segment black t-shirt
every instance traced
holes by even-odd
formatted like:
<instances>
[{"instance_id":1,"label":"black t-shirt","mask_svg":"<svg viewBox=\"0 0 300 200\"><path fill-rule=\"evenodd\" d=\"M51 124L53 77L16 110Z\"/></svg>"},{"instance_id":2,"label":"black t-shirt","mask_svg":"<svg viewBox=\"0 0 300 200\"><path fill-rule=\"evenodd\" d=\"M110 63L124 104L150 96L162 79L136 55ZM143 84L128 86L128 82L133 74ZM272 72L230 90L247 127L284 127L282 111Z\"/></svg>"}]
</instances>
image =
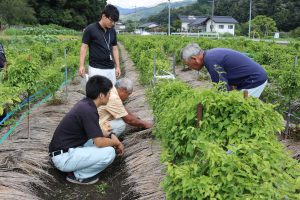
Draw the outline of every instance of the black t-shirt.
<instances>
[{"instance_id":1,"label":"black t-shirt","mask_svg":"<svg viewBox=\"0 0 300 200\"><path fill-rule=\"evenodd\" d=\"M99 125L99 115L95 104L92 99L85 98L80 101L67 113L58 126L55 131L51 142L49 146L49 152L60 150L66 150L66 151L70 148L75 148L79 146L84 146L82 145L88 141L86 140L92 139L98 137L103 137L103 134Z\"/></svg>"},{"instance_id":2,"label":"black t-shirt","mask_svg":"<svg viewBox=\"0 0 300 200\"><path fill-rule=\"evenodd\" d=\"M112 59L111 61L110 55L113 56L112 51L112 46L116 46L117 44L117 36L116 32L114 28L108 29L107 29L106 33L105 31L100 25L97 21L96 23L91 24L85 29L83 34L82 43L87 44L89 47L89 65L95 68L104 69L113 69L114 67L114 63Z\"/></svg>"},{"instance_id":3,"label":"black t-shirt","mask_svg":"<svg viewBox=\"0 0 300 200\"><path fill-rule=\"evenodd\" d=\"M0 44L0 69L2 69L3 68L6 61L6 59L4 49L1 43Z\"/></svg>"}]
</instances>

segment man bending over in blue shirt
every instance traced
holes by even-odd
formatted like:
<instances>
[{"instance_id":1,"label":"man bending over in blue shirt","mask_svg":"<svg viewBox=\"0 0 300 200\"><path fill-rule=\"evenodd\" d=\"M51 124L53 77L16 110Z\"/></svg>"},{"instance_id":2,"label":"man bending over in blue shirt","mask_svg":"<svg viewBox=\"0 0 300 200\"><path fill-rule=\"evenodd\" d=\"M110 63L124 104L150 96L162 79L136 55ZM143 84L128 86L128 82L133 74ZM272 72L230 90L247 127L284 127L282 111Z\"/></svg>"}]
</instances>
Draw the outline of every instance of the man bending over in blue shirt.
<instances>
[{"instance_id":1,"label":"man bending over in blue shirt","mask_svg":"<svg viewBox=\"0 0 300 200\"><path fill-rule=\"evenodd\" d=\"M181 52L181 56L184 63L190 68L198 71L202 69L203 66L205 66L209 73L213 82L217 83L221 81L225 82L228 91L235 89L240 90L247 90L249 95L255 97L259 98L264 89L267 84L268 77L263 67L245 55L239 52L230 49L222 48L216 48L208 50L202 50L197 44L193 43L183 48Z\"/></svg>"}]
</instances>

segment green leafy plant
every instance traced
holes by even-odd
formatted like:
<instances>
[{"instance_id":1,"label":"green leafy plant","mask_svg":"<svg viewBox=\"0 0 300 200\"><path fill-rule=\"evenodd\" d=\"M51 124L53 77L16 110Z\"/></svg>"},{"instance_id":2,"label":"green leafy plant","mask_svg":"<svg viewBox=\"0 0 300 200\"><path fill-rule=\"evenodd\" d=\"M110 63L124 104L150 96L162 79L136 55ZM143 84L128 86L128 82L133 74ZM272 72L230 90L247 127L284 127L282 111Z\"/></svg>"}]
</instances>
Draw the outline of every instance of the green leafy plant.
<instances>
[{"instance_id":1,"label":"green leafy plant","mask_svg":"<svg viewBox=\"0 0 300 200\"><path fill-rule=\"evenodd\" d=\"M108 184L104 182L100 183L102 184L97 184L96 186L97 192L101 194L101 195L105 195L106 193L107 188L108 190Z\"/></svg>"},{"instance_id":2,"label":"green leafy plant","mask_svg":"<svg viewBox=\"0 0 300 200\"><path fill-rule=\"evenodd\" d=\"M157 56L157 70L171 71L169 58L175 54L177 63L181 63L180 50L189 43L194 42L198 43L203 50L219 47L230 48L244 53L263 66L267 72L269 79L269 85L263 93L263 100L270 103L275 103L279 105L276 109L285 115L284 113L287 109L288 96L291 94L294 100L300 99L300 71L295 69L294 68L294 57L296 56L300 57L300 53L299 49L300 43L299 41L295 41L285 46L279 45L273 42L256 42L241 38L229 38L222 40L212 40L204 38L194 39L196 38L178 37L174 36L170 37L158 36L131 36L128 35L119 37L129 52L131 57L141 74L140 79L142 84L149 84L152 77L153 65L153 56L155 52ZM300 110L293 110L293 114L297 116L300 114ZM290 76L291 72L293 76Z\"/></svg>"},{"instance_id":3,"label":"green leafy plant","mask_svg":"<svg viewBox=\"0 0 300 200\"><path fill-rule=\"evenodd\" d=\"M284 149L282 145L278 142L275 134L283 129L281 115L275 111L273 105L264 103L255 98L244 98L241 92L222 92L215 89L209 90L194 90L180 82L162 81L147 93L156 118L155 135L161 140L165 150L161 158L167 165L167 175L163 183L167 199L283 199L296 199L300 197L298 191L300 184L300 166ZM203 118L199 123L199 127L195 129L196 117L196 108L199 103L203 103Z\"/></svg>"},{"instance_id":4,"label":"green leafy plant","mask_svg":"<svg viewBox=\"0 0 300 200\"><path fill-rule=\"evenodd\" d=\"M80 40L67 40L61 41L58 39L53 37L37 36L16 36L2 42L6 51L6 55L8 63L6 70L0 72L0 114L2 114L4 110L10 111L18 106L16 105L26 98L37 93L32 100L36 101L50 93L55 93L67 77L68 80L72 77L77 68L78 56L78 49L80 44ZM67 59L64 58L64 50L67 49ZM67 65L68 73L66 77L65 70Z\"/></svg>"}]
</instances>

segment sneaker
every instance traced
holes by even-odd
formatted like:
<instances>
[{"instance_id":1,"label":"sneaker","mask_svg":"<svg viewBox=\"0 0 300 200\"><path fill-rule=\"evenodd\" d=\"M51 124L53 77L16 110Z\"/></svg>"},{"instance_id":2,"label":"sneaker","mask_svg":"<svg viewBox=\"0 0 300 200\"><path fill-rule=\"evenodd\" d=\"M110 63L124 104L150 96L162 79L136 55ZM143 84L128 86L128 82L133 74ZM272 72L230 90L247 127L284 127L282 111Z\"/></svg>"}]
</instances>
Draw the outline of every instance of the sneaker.
<instances>
[{"instance_id":1,"label":"sneaker","mask_svg":"<svg viewBox=\"0 0 300 200\"><path fill-rule=\"evenodd\" d=\"M79 179L75 177L73 173L68 175L67 174L66 180L72 183L86 185L94 184L94 183L98 182L99 178L96 176L91 177L89 178L83 179Z\"/></svg>"}]
</instances>

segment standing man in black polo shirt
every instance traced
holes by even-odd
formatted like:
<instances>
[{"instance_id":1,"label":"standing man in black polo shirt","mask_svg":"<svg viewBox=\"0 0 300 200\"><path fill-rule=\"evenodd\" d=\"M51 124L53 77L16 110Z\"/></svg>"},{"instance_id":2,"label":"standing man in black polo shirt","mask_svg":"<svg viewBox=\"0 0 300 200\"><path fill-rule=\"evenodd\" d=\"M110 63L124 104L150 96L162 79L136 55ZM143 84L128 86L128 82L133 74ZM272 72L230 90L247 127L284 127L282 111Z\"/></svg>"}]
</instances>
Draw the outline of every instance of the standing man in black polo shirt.
<instances>
[{"instance_id":1,"label":"standing man in black polo shirt","mask_svg":"<svg viewBox=\"0 0 300 200\"><path fill-rule=\"evenodd\" d=\"M105 77L96 75L89 79L86 85L86 97L80 101L67 113L58 126L55 131L51 142L49 146L49 154L56 168L64 172L69 172L66 179L70 182L80 184L92 184L97 182L98 178L96 175L112 163L116 155L115 150L117 151L118 155L123 155L124 151L124 147L123 145L114 134L103 133L99 125L99 117L97 108L102 105L106 105L109 99L112 86L111 81Z\"/></svg>"},{"instance_id":2,"label":"standing man in black polo shirt","mask_svg":"<svg viewBox=\"0 0 300 200\"><path fill-rule=\"evenodd\" d=\"M119 11L115 6L108 4L104 9L101 14L101 18L99 22L96 22L87 26L83 34L82 43L80 51L80 63L79 74L83 77L85 70L85 59L88 47L89 49L89 77L92 77L94 75L101 75L106 77L110 79L114 85L116 81L116 77L120 77L121 73L119 61L119 54L117 44L117 37L115 29L113 28L114 24L118 21L119 17Z\"/></svg>"}]
</instances>

